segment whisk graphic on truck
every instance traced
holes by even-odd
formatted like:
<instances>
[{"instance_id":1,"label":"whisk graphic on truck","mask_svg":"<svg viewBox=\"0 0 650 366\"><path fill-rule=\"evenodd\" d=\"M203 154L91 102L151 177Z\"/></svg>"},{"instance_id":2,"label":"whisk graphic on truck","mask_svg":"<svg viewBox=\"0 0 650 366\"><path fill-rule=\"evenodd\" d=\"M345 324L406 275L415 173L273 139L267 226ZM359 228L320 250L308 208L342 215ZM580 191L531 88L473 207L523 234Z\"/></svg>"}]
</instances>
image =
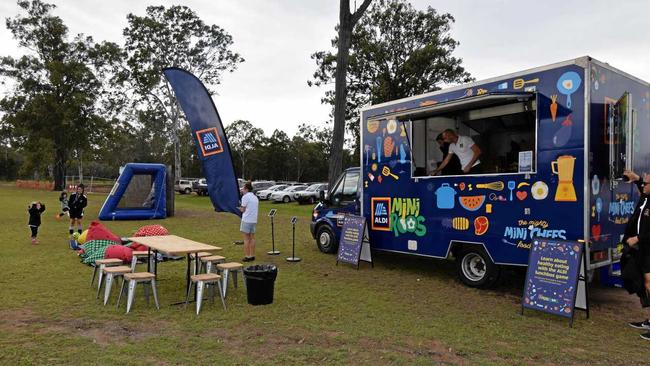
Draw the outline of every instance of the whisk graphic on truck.
<instances>
[{"instance_id":1,"label":"whisk graphic on truck","mask_svg":"<svg viewBox=\"0 0 650 366\"><path fill-rule=\"evenodd\" d=\"M371 249L438 258L454 257L459 278L470 287L487 287L497 282L503 265L526 266L532 237L586 241L588 270L610 266L618 260L617 246L639 193L630 185L622 181L623 169L643 170L643 157L650 153L649 144L642 144L638 137L650 134L650 88L648 83L589 57L584 57L468 84L366 107L361 110L360 167L346 170L313 210L311 230L320 251L336 253L343 217L347 214L363 215L366 219ZM433 175L448 151L457 156L471 174ZM472 144L481 152L476 160L462 154L473 154ZM435 140L440 136L446 139L442 145Z\"/></svg>"}]
</instances>

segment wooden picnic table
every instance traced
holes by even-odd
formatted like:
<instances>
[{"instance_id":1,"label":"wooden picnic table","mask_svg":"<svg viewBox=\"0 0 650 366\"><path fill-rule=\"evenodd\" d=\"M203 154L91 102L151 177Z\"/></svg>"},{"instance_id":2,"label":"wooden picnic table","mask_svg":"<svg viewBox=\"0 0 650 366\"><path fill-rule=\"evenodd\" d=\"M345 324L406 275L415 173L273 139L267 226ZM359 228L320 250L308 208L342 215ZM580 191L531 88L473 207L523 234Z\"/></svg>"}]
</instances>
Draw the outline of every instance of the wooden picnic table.
<instances>
[{"instance_id":1,"label":"wooden picnic table","mask_svg":"<svg viewBox=\"0 0 650 366\"><path fill-rule=\"evenodd\" d=\"M187 255L186 284L186 293L191 283L190 274L191 254L195 254L195 273L199 274L200 260L197 254L200 252L213 252L221 250L223 248L187 239L174 235L163 235L161 236L131 237L127 238L131 241L139 243L148 246L147 271L151 273L151 251L153 250L157 258L157 253L160 252L170 256ZM157 260L154 263L154 269L153 273L157 276Z\"/></svg>"}]
</instances>

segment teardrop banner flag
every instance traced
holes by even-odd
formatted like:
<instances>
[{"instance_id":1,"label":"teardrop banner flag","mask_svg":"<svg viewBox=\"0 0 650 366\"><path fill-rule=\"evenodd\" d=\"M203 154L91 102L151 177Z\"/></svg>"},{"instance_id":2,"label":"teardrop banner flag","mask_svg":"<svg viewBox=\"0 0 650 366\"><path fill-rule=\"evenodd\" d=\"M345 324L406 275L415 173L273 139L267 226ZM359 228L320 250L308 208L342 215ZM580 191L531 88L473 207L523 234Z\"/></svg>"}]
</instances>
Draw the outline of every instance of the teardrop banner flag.
<instances>
[{"instance_id":1,"label":"teardrop banner flag","mask_svg":"<svg viewBox=\"0 0 650 366\"><path fill-rule=\"evenodd\" d=\"M229 145L217 110L207 90L201 81L188 71L178 68L166 68L162 71L169 82L184 113L190 125L192 132L202 164L203 172L206 177L209 195L215 211L228 212L241 216L238 208L240 199L238 183L235 174Z\"/></svg>"}]
</instances>

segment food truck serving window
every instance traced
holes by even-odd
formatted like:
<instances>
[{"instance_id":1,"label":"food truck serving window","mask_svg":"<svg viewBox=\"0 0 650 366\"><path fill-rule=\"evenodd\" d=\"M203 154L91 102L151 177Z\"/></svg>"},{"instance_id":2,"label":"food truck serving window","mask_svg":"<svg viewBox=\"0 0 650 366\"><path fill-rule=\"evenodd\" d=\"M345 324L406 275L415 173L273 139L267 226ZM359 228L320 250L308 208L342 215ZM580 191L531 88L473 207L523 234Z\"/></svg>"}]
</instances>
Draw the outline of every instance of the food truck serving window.
<instances>
[{"instance_id":1,"label":"food truck serving window","mask_svg":"<svg viewBox=\"0 0 650 366\"><path fill-rule=\"evenodd\" d=\"M412 153L412 176L448 175L523 173L534 173L536 169L536 139L537 113L536 93L511 93L509 94L489 94L440 104L393 117L401 121L411 121L410 138ZM442 170L438 170L450 149L450 141L458 141L451 149L456 151ZM477 163L472 163L473 153L480 152ZM471 172L464 172L463 168L472 168Z\"/></svg>"}]
</instances>

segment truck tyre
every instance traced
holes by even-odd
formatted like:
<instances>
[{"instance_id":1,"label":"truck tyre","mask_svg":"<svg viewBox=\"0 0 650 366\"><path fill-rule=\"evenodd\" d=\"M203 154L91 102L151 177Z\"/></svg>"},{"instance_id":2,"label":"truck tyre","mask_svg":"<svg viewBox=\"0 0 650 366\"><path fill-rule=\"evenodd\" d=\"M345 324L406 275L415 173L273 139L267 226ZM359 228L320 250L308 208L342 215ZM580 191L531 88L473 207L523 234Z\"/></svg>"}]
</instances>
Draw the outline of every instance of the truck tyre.
<instances>
[{"instance_id":1,"label":"truck tyre","mask_svg":"<svg viewBox=\"0 0 650 366\"><path fill-rule=\"evenodd\" d=\"M288 196L284 196L282 201L285 203L289 203L290 201L290 197Z\"/></svg>"},{"instance_id":2,"label":"truck tyre","mask_svg":"<svg viewBox=\"0 0 650 366\"><path fill-rule=\"evenodd\" d=\"M457 271L461 281L468 286L479 288L486 288L495 284L499 276L500 268L495 264L492 261L485 251L480 247L473 246L461 250L459 255L456 259Z\"/></svg>"},{"instance_id":3,"label":"truck tyre","mask_svg":"<svg viewBox=\"0 0 650 366\"><path fill-rule=\"evenodd\" d=\"M316 237L317 244L320 251L324 253L335 253L338 248L336 237L331 229L328 225L323 224L318 227Z\"/></svg>"},{"instance_id":4,"label":"truck tyre","mask_svg":"<svg viewBox=\"0 0 650 366\"><path fill-rule=\"evenodd\" d=\"M185 188L184 193L187 194L191 194L191 189L189 188Z\"/></svg>"}]
</instances>

